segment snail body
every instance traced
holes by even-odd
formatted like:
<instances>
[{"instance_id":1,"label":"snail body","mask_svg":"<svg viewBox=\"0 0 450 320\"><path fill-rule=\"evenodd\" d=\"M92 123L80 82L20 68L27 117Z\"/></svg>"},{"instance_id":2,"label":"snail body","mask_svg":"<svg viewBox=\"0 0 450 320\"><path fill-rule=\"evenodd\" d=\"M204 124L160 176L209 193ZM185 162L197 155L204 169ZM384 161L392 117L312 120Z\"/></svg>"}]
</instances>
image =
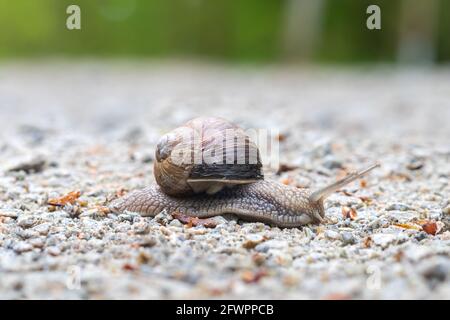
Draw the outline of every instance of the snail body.
<instances>
[{"instance_id":1,"label":"snail body","mask_svg":"<svg viewBox=\"0 0 450 320\"><path fill-rule=\"evenodd\" d=\"M177 212L190 216L203 218L230 213L236 215L244 220L259 221L282 227L295 227L307 224L322 222L325 216L324 199L330 194L367 173L379 164L374 165L360 172L352 173L340 180L314 192L264 179L258 148L245 134L243 130L230 122L219 118L202 118L192 120L162 137L156 148L155 155L154 173L157 184L130 193L112 202L109 208L114 212L122 212L126 210L139 213L144 216L154 216L162 211Z\"/></svg>"},{"instance_id":2,"label":"snail body","mask_svg":"<svg viewBox=\"0 0 450 320\"><path fill-rule=\"evenodd\" d=\"M164 210L171 212L178 212L190 216L202 218L231 213L245 220L252 221L259 221L282 227L293 227L306 224L322 222L324 214L323 202L319 201L312 204L308 201L308 194L306 190L284 185L273 181L260 180L254 183L238 185L232 188L228 188L208 196L197 194L181 198L168 195L157 185L152 185L143 189L134 191L114 203L114 211L121 212L125 210L139 213L144 216L154 216Z\"/></svg>"}]
</instances>

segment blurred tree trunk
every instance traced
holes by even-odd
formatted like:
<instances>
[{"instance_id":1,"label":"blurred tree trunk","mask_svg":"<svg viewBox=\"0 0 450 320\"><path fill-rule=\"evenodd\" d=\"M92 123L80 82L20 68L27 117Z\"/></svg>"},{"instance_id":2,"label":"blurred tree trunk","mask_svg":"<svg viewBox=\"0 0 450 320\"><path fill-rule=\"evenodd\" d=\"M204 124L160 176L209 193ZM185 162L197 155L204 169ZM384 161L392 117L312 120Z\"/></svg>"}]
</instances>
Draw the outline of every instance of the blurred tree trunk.
<instances>
[{"instance_id":1,"label":"blurred tree trunk","mask_svg":"<svg viewBox=\"0 0 450 320\"><path fill-rule=\"evenodd\" d=\"M414 63L428 63L433 62L436 58L437 44L438 18L439 0L429 0L425 1L419 0L402 0L401 6L399 26L399 39L397 51L397 58L399 62Z\"/></svg>"},{"instance_id":2,"label":"blurred tree trunk","mask_svg":"<svg viewBox=\"0 0 450 320\"><path fill-rule=\"evenodd\" d=\"M282 32L282 50L284 58L288 60L306 60L311 59L315 51L321 32L323 14L324 0L288 0L285 5L284 12L284 24Z\"/></svg>"}]
</instances>

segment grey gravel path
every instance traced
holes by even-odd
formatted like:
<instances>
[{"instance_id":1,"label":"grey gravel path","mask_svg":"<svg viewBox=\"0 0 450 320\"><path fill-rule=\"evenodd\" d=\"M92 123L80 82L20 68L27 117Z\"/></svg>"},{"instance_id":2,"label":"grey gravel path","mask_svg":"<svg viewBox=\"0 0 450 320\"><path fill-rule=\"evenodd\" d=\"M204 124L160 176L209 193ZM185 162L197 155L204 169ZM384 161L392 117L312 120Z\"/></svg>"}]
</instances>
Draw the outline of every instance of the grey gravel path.
<instances>
[{"instance_id":1,"label":"grey gravel path","mask_svg":"<svg viewBox=\"0 0 450 320\"><path fill-rule=\"evenodd\" d=\"M253 68L232 68L215 65L98 63L86 62L72 64L38 61L34 63L0 64L0 298L90 299L119 298L232 298L409 299L450 299L450 69L417 69L381 67L375 69ZM277 128L282 134L280 162L297 168L270 177L293 185L316 188L334 180L348 170L361 168L378 160L383 165L366 178L331 196L326 203L327 221L324 225L293 229L282 229L258 223L245 223L233 217L218 218L216 228L188 227L167 213L154 218L144 218L132 213L112 215L103 206L119 194L153 183L152 167L154 148L160 135L189 119L200 115L222 116L249 128ZM76 203L62 207L49 206L48 201L74 191L82 192Z\"/></svg>"}]
</instances>

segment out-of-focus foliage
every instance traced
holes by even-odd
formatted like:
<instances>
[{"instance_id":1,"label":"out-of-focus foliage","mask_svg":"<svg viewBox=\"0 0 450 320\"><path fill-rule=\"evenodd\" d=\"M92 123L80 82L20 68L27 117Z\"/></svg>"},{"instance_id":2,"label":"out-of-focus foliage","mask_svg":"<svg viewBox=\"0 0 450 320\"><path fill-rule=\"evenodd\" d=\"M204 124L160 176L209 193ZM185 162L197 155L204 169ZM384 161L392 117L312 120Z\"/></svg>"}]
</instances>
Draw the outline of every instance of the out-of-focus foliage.
<instances>
[{"instance_id":1,"label":"out-of-focus foliage","mask_svg":"<svg viewBox=\"0 0 450 320\"><path fill-rule=\"evenodd\" d=\"M430 61L442 62L450 60L450 0L217 0L0 0L0 58L56 56L81 57L85 56L142 57L160 58L169 57L188 57L222 59L227 61L276 62L304 60L324 62L396 61L400 52L417 51L431 52ZM382 30L367 30L366 25L366 7L371 4L380 5L382 14ZM66 30L66 7L71 4L77 4L81 8L82 30ZM418 3L430 3L434 10L417 10L423 17L413 10ZM319 3L314 18L308 18L312 1ZM304 30L309 31L310 37L299 39Z\"/></svg>"},{"instance_id":2,"label":"out-of-focus foliage","mask_svg":"<svg viewBox=\"0 0 450 320\"><path fill-rule=\"evenodd\" d=\"M393 60L395 56L396 43L398 35L397 28L399 13L399 5L401 1L392 0L374 1L364 1L344 0L334 1L332 0L327 2L326 10L324 10L324 25L321 44L318 53L322 59L347 61L358 60ZM366 12L367 7L371 4L377 4L381 9L382 30L369 30L366 26L366 20L369 16Z\"/></svg>"}]
</instances>

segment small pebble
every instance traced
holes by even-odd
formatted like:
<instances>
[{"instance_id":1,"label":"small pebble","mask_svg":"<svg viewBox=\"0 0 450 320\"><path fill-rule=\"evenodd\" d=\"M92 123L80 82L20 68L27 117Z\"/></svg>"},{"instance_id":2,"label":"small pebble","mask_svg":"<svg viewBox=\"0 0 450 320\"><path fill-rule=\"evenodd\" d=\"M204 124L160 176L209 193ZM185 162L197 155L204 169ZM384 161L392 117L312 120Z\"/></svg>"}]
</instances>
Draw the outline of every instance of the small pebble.
<instances>
[{"instance_id":1,"label":"small pebble","mask_svg":"<svg viewBox=\"0 0 450 320\"><path fill-rule=\"evenodd\" d=\"M181 227L182 225L182 223L177 219L173 219L169 224L170 226L175 227Z\"/></svg>"},{"instance_id":2,"label":"small pebble","mask_svg":"<svg viewBox=\"0 0 450 320\"><path fill-rule=\"evenodd\" d=\"M168 214L166 210L163 211L159 213L154 217L154 221L162 225L167 225L170 221L174 220L173 219L172 215Z\"/></svg>"},{"instance_id":3,"label":"small pebble","mask_svg":"<svg viewBox=\"0 0 450 320\"><path fill-rule=\"evenodd\" d=\"M136 234L145 234L149 233L150 229L150 227L147 221L145 220L143 221L139 221L141 222L134 223L133 228Z\"/></svg>"},{"instance_id":4,"label":"small pebble","mask_svg":"<svg viewBox=\"0 0 450 320\"><path fill-rule=\"evenodd\" d=\"M32 216L26 215L28 216L20 216L17 221L17 223L20 227L25 228L30 228L34 226L37 222L37 219Z\"/></svg>"},{"instance_id":5,"label":"small pebble","mask_svg":"<svg viewBox=\"0 0 450 320\"><path fill-rule=\"evenodd\" d=\"M446 207L442 209L442 212L446 215L450 215L450 205L446 206Z\"/></svg>"},{"instance_id":6,"label":"small pebble","mask_svg":"<svg viewBox=\"0 0 450 320\"><path fill-rule=\"evenodd\" d=\"M323 164L324 167L331 170L335 169L339 169L343 167L343 166L342 162L337 159L332 155L328 155L324 157Z\"/></svg>"},{"instance_id":7,"label":"small pebble","mask_svg":"<svg viewBox=\"0 0 450 320\"><path fill-rule=\"evenodd\" d=\"M58 247L54 246L50 246L52 247L48 247L46 250L50 255L54 256L58 256L61 254L61 250Z\"/></svg>"},{"instance_id":8,"label":"small pebble","mask_svg":"<svg viewBox=\"0 0 450 320\"><path fill-rule=\"evenodd\" d=\"M29 229L18 229L16 234L23 239L27 239L34 238L40 235L39 234L37 231Z\"/></svg>"},{"instance_id":9,"label":"small pebble","mask_svg":"<svg viewBox=\"0 0 450 320\"><path fill-rule=\"evenodd\" d=\"M20 212L19 210L9 209L0 209L0 217L7 217L15 219L19 217Z\"/></svg>"},{"instance_id":10,"label":"small pebble","mask_svg":"<svg viewBox=\"0 0 450 320\"><path fill-rule=\"evenodd\" d=\"M402 203L394 203L390 205L386 208L387 211L391 211L395 210L399 211L403 211L414 210L409 205Z\"/></svg>"},{"instance_id":11,"label":"small pebble","mask_svg":"<svg viewBox=\"0 0 450 320\"><path fill-rule=\"evenodd\" d=\"M325 232L325 236L329 239L334 240L341 240L341 236L340 233L337 232L332 230L328 230Z\"/></svg>"},{"instance_id":12,"label":"small pebble","mask_svg":"<svg viewBox=\"0 0 450 320\"><path fill-rule=\"evenodd\" d=\"M350 245L356 243L356 239L355 238L351 232L342 232L341 234L343 243L346 245Z\"/></svg>"},{"instance_id":13,"label":"small pebble","mask_svg":"<svg viewBox=\"0 0 450 320\"><path fill-rule=\"evenodd\" d=\"M18 242L13 248L14 251L19 254L24 252L31 251L33 248L34 247L30 244L26 242L20 241L22 242Z\"/></svg>"},{"instance_id":14,"label":"small pebble","mask_svg":"<svg viewBox=\"0 0 450 320\"><path fill-rule=\"evenodd\" d=\"M28 243L34 247L35 248L43 248L45 244L45 242L43 238L39 237L40 238L34 238L29 240Z\"/></svg>"},{"instance_id":15,"label":"small pebble","mask_svg":"<svg viewBox=\"0 0 450 320\"><path fill-rule=\"evenodd\" d=\"M428 236L426 232L423 231L416 233L414 236L415 239L420 242L421 241L427 238Z\"/></svg>"},{"instance_id":16,"label":"small pebble","mask_svg":"<svg viewBox=\"0 0 450 320\"><path fill-rule=\"evenodd\" d=\"M262 235L258 234L249 234L251 235L247 235L243 244L243 247L247 249L252 249L262 242L264 241L264 237Z\"/></svg>"},{"instance_id":17,"label":"small pebble","mask_svg":"<svg viewBox=\"0 0 450 320\"><path fill-rule=\"evenodd\" d=\"M422 169L424 165L423 161L417 159L413 159L408 163L406 167L410 170L417 170Z\"/></svg>"},{"instance_id":18,"label":"small pebble","mask_svg":"<svg viewBox=\"0 0 450 320\"><path fill-rule=\"evenodd\" d=\"M221 225L229 223L228 222L228 220L222 216L217 216L210 218L217 226Z\"/></svg>"},{"instance_id":19,"label":"small pebble","mask_svg":"<svg viewBox=\"0 0 450 320\"><path fill-rule=\"evenodd\" d=\"M26 162L21 163L9 169L10 172L21 171L22 171L28 174L29 173L36 173L41 172L44 168L46 164L46 160L42 157L38 156L38 157L32 159Z\"/></svg>"},{"instance_id":20,"label":"small pebble","mask_svg":"<svg viewBox=\"0 0 450 320\"><path fill-rule=\"evenodd\" d=\"M446 278L450 276L450 263L447 261L445 264L442 260L442 262L430 262L427 266L423 267L422 271L422 275L430 282L433 287L437 285L438 284L442 284L446 279Z\"/></svg>"},{"instance_id":21,"label":"small pebble","mask_svg":"<svg viewBox=\"0 0 450 320\"><path fill-rule=\"evenodd\" d=\"M128 214L122 213L124 214L119 214L118 216L118 220L121 221L127 221L132 222L133 220L133 216L132 216Z\"/></svg>"},{"instance_id":22,"label":"small pebble","mask_svg":"<svg viewBox=\"0 0 450 320\"><path fill-rule=\"evenodd\" d=\"M51 227L51 224L49 223L43 223L38 225L34 227L33 226L33 230L37 232L41 235L46 236L48 234Z\"/></svg>"},{"instance_id":23,"label":"small pebble","mask_svg":"<svg viewBox=\"0 0 450 320\"><path fill-rule=\"evenodd\" d=\"M271 249L285 249L289 247L289 245L287 241L279 240L272 239L259 244L255 247L255 250L259 252L266 252Z\"/></svg>"},{"instance_id":24,"label":"small pebble","mask_svg":"<svg viewBox=\"0 0 450 320\"><path fill-rule=\"evenodd\" d=\"M310 238L310 239L314 238L315 234L309 227L305 226L303 229L303 231L306 237Z\"/></svg>"},{"instance_id":25,"label":"small pebble","mask_svg":"<svg viewBox=\"0 0 450 320\"><path fill-rule=\"evenodd\" d=\"M139 242L140 246L145 247L151 247L155 246L158 242L157 241L154 237L146 237Z\"/></svg>"},{"instance_id":26,"label":"small pebble","mask_svg":"<svg viewBox=\"0 0 450 320\"><path fill-rule=\"evenodd\" d=\"M377 234L373 234L371 237L374 243L375 244L382 247L382 248L386 248L388 246L396 240L396 235L392 234L387 234L379 233Z\"/></svg>"}]
</instances>

